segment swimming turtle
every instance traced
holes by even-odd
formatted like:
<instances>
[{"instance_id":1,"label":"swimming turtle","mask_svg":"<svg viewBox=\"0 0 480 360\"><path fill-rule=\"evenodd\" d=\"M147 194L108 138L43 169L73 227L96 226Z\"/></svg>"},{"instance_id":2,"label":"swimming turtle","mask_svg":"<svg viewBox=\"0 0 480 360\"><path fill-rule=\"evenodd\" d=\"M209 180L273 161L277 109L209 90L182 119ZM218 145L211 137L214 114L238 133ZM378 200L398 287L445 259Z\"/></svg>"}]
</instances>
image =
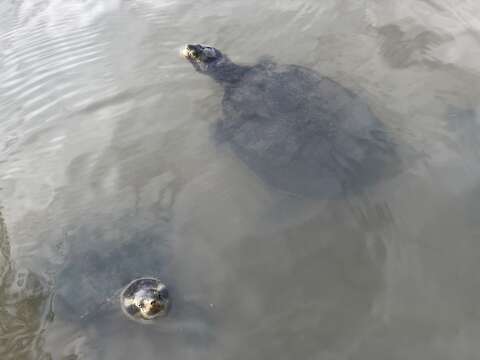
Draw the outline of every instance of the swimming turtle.
<instances>
[{"instance_id":1,"label":"swimming turtle","mask_svg":"<svg viewBox=\"0 0 480 360\"><path fill-rule=\"evenodd\" d=\"M338 195L371 183L386 174L386 169L398 161L395 147L383 125L371 111L367 103L358 96L338 83L308 68L296 65L279 65L270 60L264 60L255 65L237 65L216 48L198 44L184 46L183 55L199 73L208 75L224 88L222 119L215 123L215 136L223 143L228 143L236 154L267 183L287 192L309 195Z\"/></svg>"},{"instance_id":2,"label":"swimming turtle","mask_svg":"<svg viewBox=\"0 0 480 360\"><path fill-rule=\"evenodd\" d=\"M139 212L137 217L121 216L117 219L96 215L82 218L70 229L64 242L66 251L62 266L55 276L52 312L54 333L66 335L65 343L70 343L71 329L81 330L84 341L80 348L71 351L91 351L96 354L88 359L118 358L111 349L116 346L116 351L123 346L133 353L147 343L156 344L146 350L161 349L167 354L188 347L201 348L208 347L213 338L212 325L212 309L205 300L206 294L199 290L178 283L182 276L178 270L170 241L169 223L158 219L154 221L143 212Z\"/></svg>"},{"instance_id":3,"label":"swimming turtle","mask_svg":"<svg viewBox=\"0 0 480 360\"><path fill-rule=\"evenodd\" d=\"M162 225L152 226L143 230L137 230L135 235L124 229L124 234L118 238L116 244L104 240L105 234L85 228L79 229L76 237L70 239L74 244L65 261L64 268L59 273L56 278L54 305L54 312L59 319L75 322L86 322L97 321L103 317L124 313L130 318L142 322L151 320L160 315L165 315L170 307L170 300L168 291L165 285L155 278L169 279L165 272L169 251L167 244L162 239ZM84 249L85 237L98 239L95 247Z\"/></svg>"}]
</instances>

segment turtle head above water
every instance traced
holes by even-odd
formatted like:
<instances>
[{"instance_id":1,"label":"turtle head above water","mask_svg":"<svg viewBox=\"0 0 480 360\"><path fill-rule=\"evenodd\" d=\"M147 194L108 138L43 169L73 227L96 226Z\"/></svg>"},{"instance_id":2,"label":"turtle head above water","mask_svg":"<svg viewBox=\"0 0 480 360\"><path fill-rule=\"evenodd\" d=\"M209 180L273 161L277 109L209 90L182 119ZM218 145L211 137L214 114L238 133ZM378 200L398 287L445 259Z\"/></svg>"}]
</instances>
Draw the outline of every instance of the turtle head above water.
<instances>
[{"instance_id":1,"label":"turtle head above water","mask_svg":"<svg viewBox=\"0 0 480 360\"><path fill-rule=\"evenodd\" d=\"M164 313L166 313L167 309L167 304L160 291L150 289L146 291L142 291L138 293L135 299L135 304L139 309L144 319L152 319Z\"/></svg>"},{"instance_id":2,"label":"turtle head above water","mask_svg":"<svg viewBox=\"0 0 480 360\"><path fill-rule=\"evenodd\" d=\"M167 315L170 307L170 299L167 287L157 279L153 278L139 278L129 283L123 290L120 295L121 305L122 310L130 319L144 323L147 323L156 318Z\"/></svg>"},{"instance_id":3,"label":"turtle head above water","mask_svg":"<svg viewBox=\"0 0 480 360\"><path fill-rule=\"evenodd\" d=\"M209 75L217 81L221 83L233 83L239 80L249 69L249 67L237 65L232 62L216 48L199 44L193 45L189 44L184 47L182 52L183 56L191 63L198 72Z\"/></svg>"},{"instance_id":4,"label":"turtle head above water","mask_svg":"<svg viewBox=\"0 0 480 360\"><path fill-rule=\"evenodd\" d=\"M203 72L207 72L211 68L220 63L225 59L222 53L218 50L212 47L200 45L201 44L194 45L188 44L190 45L186 45L182 52L185 58L191 62L195 66L198 71Z\"/></svg>"}]
</instances>

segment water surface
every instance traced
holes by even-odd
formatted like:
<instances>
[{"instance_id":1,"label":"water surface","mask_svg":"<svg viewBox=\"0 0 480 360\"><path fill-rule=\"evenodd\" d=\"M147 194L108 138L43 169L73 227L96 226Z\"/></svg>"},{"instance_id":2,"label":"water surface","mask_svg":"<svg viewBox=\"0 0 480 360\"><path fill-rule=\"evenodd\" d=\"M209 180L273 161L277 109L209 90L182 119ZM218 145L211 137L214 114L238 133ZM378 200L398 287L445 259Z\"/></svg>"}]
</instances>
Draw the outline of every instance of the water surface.
<instances>
[{"instance_id":1,"label":"water surface","mask_svg":"<svg viewBox=\"0 0 480 360\"><path fill-rule=\"evenodd\" d=\"M0 355L2 359L250 359L475 359L480 350L479 227L480 174L478 101L480 96L479 70L480 6L474 1L429 0L299 1L165 1L131 0L78 1L28 0L13 2L0 1L0 188L1 220ZM264 55L276 61L309 67L363 96L397 143L406 164L402 172L368 187L360 193L329 200L296 198L279 192L265 184L232 153L216 145L211 136L211 124L221 116L221 87L197 73L177 54L184 43L213 44L239 63L254 63ZM55 299L66 283L95 278L111 286L106 271L81 265L86 256L97 256L108 270L128 257L168 282L175 291L177 307L165 321L146 327L126 320L120 312L101 312L83 322L57 310Z\"/></svg>"}]
</instances>

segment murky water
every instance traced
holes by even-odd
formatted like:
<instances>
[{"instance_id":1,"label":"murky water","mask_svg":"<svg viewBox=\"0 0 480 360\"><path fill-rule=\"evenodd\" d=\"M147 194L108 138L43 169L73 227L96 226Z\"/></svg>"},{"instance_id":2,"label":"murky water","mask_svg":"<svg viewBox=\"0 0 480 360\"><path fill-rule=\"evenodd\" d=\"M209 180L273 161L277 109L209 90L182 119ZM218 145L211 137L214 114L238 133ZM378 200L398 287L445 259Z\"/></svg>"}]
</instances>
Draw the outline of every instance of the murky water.
<instances>
[{"instance_id":1,"label":"murky water","mask_svg":"<svg viewBox=\"0 0 480 360\"><path fill-rule=\"evenodd\" d=\"M5 359L312 359L476 359L479 353L480 319L480 218L479 111L480 83L480 5L474 0L255 1L119 0L91 1L26 0L17 2L0 1L0 134L0 200L2 205L0 228L0 358ZM177 52L188 41L213 44L239 63L254 63L265 54L280 63L303 65L331 78L364 97L397 143L406 163L402 171L355 194L333 199L305 199L283 194L265 184L231 152L212 141L211 124L221 116L222 87L196 72ZM170 316L151 326L140 325L125 319L117 307L104 301L133 277L155 274L171 286L175 305Z\"/></svg>"}]
</instances>

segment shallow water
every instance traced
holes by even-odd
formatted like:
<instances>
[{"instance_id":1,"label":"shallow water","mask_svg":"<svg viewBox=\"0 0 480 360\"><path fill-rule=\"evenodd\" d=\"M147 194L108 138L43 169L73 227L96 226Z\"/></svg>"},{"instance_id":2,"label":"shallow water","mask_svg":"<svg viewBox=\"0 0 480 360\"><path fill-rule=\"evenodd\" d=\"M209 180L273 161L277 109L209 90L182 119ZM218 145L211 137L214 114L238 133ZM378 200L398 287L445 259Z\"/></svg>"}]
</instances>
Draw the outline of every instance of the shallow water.
<instances>
[{"instance_id":1,"label":"shallow water","mask_svg":"<svg viewBox=\"0 0 480 360\"><path fill-rule=\"evenodd\" d=\"M480 177L478 100L480 96L480 6L473 0L255 1L119 0L62 2L57 0L12 2L0 1L0 134L0 198L2 209L0 232L0 358L5 359L229 359L448 359L476 359L480 350L479 224ZM184 43L197 42L215 45L237 62L252 63L266 55L278 62L306 66L331 78L364 97L398 143L406 165L401 173L372 185L360 193L329 200L305 199L283 194L265 184L232 153L212 141L210 126L221 114L221 87L197 73L177 54ZM149 327L127 321L119 311L104 308L81 321L58 308L58 294L82 279L96 279L108 289L123 281L115 266L123 272L126 258L133 273L153 272L173 288L175 305L170 316ZM89 266L91 257L98 258L109 272ZM103 297L100 287L91 291Z\"/></svg>"}]
</instances>

